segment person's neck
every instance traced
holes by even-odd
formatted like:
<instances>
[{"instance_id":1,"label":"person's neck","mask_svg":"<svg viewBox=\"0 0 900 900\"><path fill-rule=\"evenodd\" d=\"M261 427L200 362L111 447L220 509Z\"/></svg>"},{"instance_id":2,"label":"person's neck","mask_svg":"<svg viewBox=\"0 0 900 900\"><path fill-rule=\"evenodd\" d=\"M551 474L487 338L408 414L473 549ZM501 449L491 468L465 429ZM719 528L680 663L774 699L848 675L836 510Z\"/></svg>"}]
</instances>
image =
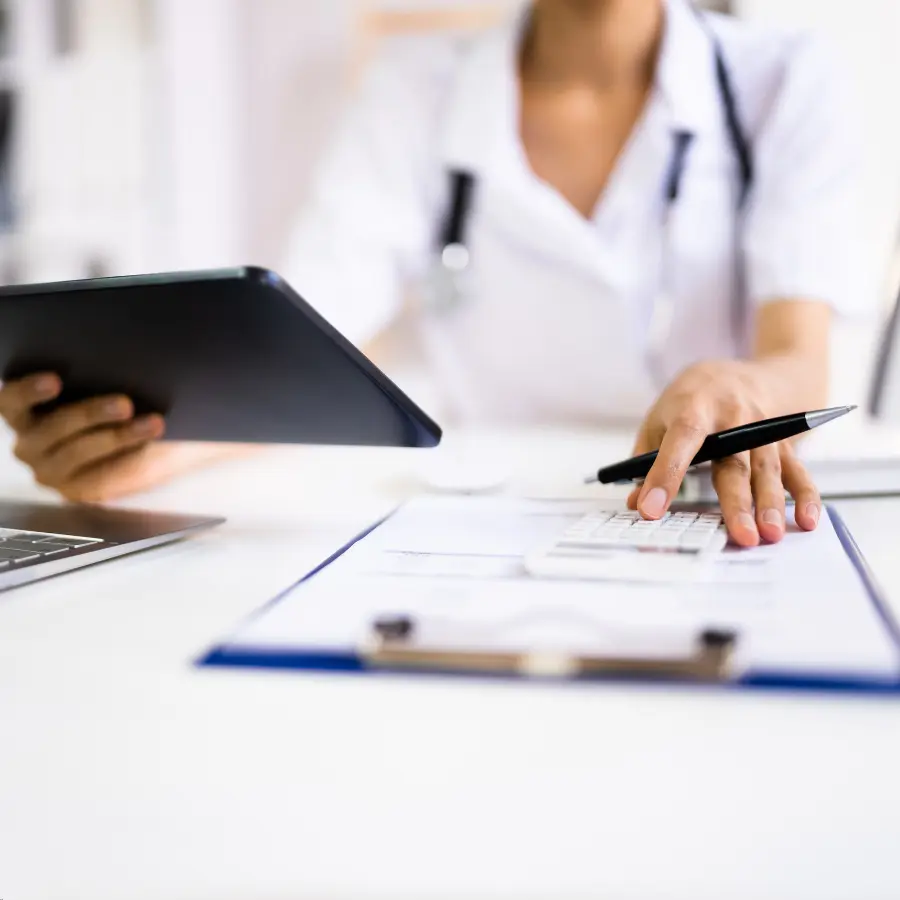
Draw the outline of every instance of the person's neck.
<instances>
[{"instance_id":1,"label":"person's neck","mask_svg":"<svg viewBox=\"0 0 900 900\"><path fill-rule=\"evenodd\" d=\"M652 81L663 33L665 13L663 0L535 0L520 57L523 76L543 83L588 85L601 89L620 87L647 87Z\"/></svg>"}]
</instances>

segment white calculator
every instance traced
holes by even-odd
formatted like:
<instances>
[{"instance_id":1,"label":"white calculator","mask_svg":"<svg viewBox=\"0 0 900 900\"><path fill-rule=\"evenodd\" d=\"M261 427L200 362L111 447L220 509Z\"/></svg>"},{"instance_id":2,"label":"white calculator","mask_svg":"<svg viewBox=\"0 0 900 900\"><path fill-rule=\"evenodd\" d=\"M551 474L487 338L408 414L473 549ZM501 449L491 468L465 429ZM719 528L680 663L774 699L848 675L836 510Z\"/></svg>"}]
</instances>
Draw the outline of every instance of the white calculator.
<instances>
[{"instance_id":1,"label":"white calculator","mask_svg":"<svg viewBox=\"0 0 900 900\"><path fill-rule=\"evenodd\" d=\"M659 520L644 520L638 512L616 508L593 510L569 526L546 545L526 555L524 562L527 573L540 577L631 580L636 581L702 580L711 564L728 543L727 529L719 512L696 510L670 511Z\"/></svg>"}]
</instances>

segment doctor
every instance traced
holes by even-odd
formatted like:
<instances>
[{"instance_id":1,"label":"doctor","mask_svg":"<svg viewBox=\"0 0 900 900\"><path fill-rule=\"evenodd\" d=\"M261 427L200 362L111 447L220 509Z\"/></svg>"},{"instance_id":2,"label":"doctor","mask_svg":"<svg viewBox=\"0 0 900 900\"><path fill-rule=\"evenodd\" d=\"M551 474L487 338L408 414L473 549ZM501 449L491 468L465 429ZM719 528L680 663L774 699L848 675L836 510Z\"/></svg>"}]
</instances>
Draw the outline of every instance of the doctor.
<instances>
[{"instance_id":1,"label":"doctor","mask_svg":"<svg viewBox=\"0 0 900 900\"><path fill-rule=\"evenodd\" d=\"M839 92L841 80L815 42L805 36L756 28L728 18L698 13L687 0L533 0L503 28L469 39L426 39L376 66L330 149L295 232L282 274L354 342L369 348L401 318L411 319L451 418L468 422L603 422L637 417L636 452L661 447L657 464L629 502L649 518L661 517L675 496L693 454L708 433L759 418L826 405L831 317L856 311L867 300L858 256L852 133ZM177 447L154 444L165 424L157 419L132 423L128 400L109 398L59 412L37 425L29 407L59 390L58 379L51 375L8 386L0 393L0 411L19 432L18 454L42 480L73 499L102 499L145 487L187 464ZM743 546L779 540L786 530L784 490L794 496L798 526L813 530L821 507L816 489L788 443L725 460L715 467L715 483L732 538Z\"/></svg>"}]
</instances>

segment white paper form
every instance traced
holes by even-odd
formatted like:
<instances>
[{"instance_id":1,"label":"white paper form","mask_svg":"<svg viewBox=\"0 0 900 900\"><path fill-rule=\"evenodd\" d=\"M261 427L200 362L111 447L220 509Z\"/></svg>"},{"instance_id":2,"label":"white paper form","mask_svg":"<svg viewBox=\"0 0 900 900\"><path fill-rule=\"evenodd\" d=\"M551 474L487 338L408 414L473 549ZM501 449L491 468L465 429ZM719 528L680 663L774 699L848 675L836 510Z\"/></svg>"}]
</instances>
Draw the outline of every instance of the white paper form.
<instances>
[{"instance_id":1,"label":"white paper form","mask_svg":"<svg viewBox=\"0 0 900 900\"><path fill-rule=\"evenodd\" d=\"M815 532L790 531L779 544L746 550L728 549L720 555L714 580L702 583L654 584L588 580L543 580L526 574L522 560L529 551L547 542L599 503L588 500L533 500L502 497L423 497L407 504L331 564L256 616L225 645L225 649L353 653L370 635L375 618L401 613L427 625L435 635L452 634L473 645L501 650L561 651L589 654L631 653L637 648L662 655L688 651L703 628L726 628L738 631L737 665L754 671L835 674L891 679L900 676L897 646L825 512Z\"/></svg>"}]
</instances>

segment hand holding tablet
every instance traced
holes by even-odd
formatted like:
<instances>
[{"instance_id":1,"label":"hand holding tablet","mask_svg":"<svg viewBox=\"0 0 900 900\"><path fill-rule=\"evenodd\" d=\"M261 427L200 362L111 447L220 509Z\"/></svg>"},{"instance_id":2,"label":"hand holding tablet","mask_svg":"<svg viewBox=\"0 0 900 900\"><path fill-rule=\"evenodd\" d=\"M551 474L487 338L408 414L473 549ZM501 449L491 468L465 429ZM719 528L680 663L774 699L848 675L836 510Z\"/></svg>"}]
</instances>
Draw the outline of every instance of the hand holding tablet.
<instances>
[{"instance_id":1,"label":"hand holding tablet","mask_svg":"<svg viewBox=\"0 0 900 900\"><path fill-rule=\"evenodd\" d=\"M0 414L17 433L17 455L33 469L38 480L76 499L112 482L127 488L168 472L173 456L158 440L231 443L302 443L417 447L437 446L442 430L389 379L284 282L270 271L249 268L7 287L0 289Z\"/></svg>"}]
</instances>

